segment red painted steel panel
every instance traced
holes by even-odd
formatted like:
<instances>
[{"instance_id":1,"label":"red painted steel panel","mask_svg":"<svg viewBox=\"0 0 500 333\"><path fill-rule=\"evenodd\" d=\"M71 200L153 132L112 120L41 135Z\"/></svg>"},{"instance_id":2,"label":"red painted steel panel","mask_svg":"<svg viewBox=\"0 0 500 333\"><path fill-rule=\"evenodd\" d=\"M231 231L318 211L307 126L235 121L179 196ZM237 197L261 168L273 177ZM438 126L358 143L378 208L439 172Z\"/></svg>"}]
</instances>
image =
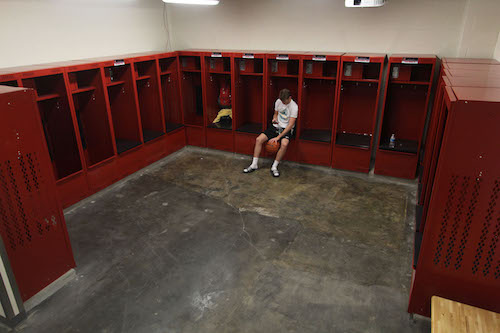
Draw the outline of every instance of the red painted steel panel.
<instances>
[{"instance_id":1,"label":"red painted steel panel","mask_svg":"<svg viewBox=\"0 0 500 333\"><path fill-rule=\"evenodd\" d=\"M230 152L234 152L232 131L228 130L223 130L207 128L206 132L207 140L207 147L210 148L228 151Z\"/></svg>"},{"instance_id":2,"label":"red painted steel panel","mask_svg":"<svg viewBox=\"0 0 500 333\"><path fill-rule=\"evenodd\" d=\"M258 134L236 133L235 134L235 152L239 153L253 156L255 141L258 135Z\"/></svg>"},{"instance_id":3,"label":"red painted steel panel","mask_svg":"<svg viewBox=\"0 0 500 333\"><path fill-rule=\"evenodd\" d=\"M165 150L166 155L168 155L177 151L178 150L182 149L186 144L186 133L185 128L182 128L167 134L168 140L167 138Z\"/></svg>"},{"instance_id":4,"label":"red painted steel panel","mask_svg":"<svg viewBox=\"0 0 500 333\"><path fill-rule=\"evenodd\" d=\"M162 135L162 136L152 141L145 143L143 147L144 162L145 166L155 162L162 158L166 156L166 149L165 149L168 139L167 135Z\"/></svg>"},{"instance_id":5,"label":"red painted steel panel","mask_svg":"<svg viewBox=\"0 0 500 333\"><path fill-rule=\"evenodd\" d=\"M187 145L197 146L201 147L205 147L206 145L205 136L203 128L201 127L186 126L186 131Z\"/></svg>"},{"instance_id":6,"label":"red painted steel panel","mask_svg":"<svg viewBox=\"0 0 500 333\"><path fill-rule=\"evenodd\" d=\"M354 148L343 146L336 145L333 149L333 168L355 171L362 172L366 173L369 172L371 153L369 149Z\"/></svg>"},{"instance_id":7,"label":"red painted steel panel","mask_svg":"<svg viewBox=\"0 0 500 333\"><path fill-rule=\"evenodd\" d=\"M416 173L418 158L416 154L410 154L395 152L390 151L378 150L376 156L376 162L374 172L381 175L410 179L414 179L416 177Z\"/></svg>"},{"instance_id":8,"label":"red painted steel panel","mask_svg":"<svg viewBox=\"0 0 500 333\"><path fill-rule=\"evenodd\" d=\"M328 143L312 142L301 140L299 141L297 154L299 163L300 162L317 165L330 166L331 164L331 145Z\"/></svg>"},{"instance_id":9,"label":"red painted steel panel","mask_svg":"<svg viewBox=\"0 0 500 333\"><path fill-rule=\"evenodd\" d=\"M90 189L91 193L97 192L103 189L112 184L118 180L118 176L116 172L116 158L112 157L96 165L89 167L87 171L87 175Z\"/></svg>"},{"instance_id":10,"label":"red painted steel panel","mask_svg":"<svg viewBox=\"0 0 500 333\"><path fill-rule=\"evenodd\" d=\"M36 104L34 91L25 89L0 87L0 107L2 120L0 134L0 230L22 298L25 301L64 274L75 265L63 215L56 191L56 186Z\"/></svg>"},{"instance_id":11,"label":"red painted steel panel","mask_svg":"<svg viewBox=\"0 0 500 333\"><path fill-rule=\"evenodd\" d=\"M436 295L496 312L500 312L500 283L500 252L498 238L500 231L500 180L498 142L491 137L500 131L500 88L477 88L471 90L459 89L458 95L468 98L472 96L479 101L467 100L454 100L452 89L447 89L445 97L449 112L446 121L426 224L418 262L412 284L409 307L409 312L430 316L430 297ZM494 102L485 101L488 97L493 97Z\"/></svg>"},{"instance_id":12,"label":"red painted steel panel","mask_svg":"<svg viewBox=\"0 0 500 333\"><path fill-rule=\"evenodd\" d=\"M81 171L77 173L64 178L57 181L57 190L60 201L63 208L66 208L74 204L90 195L89 187L88 185L86 173Z\"/></svg>"}]
</instances>

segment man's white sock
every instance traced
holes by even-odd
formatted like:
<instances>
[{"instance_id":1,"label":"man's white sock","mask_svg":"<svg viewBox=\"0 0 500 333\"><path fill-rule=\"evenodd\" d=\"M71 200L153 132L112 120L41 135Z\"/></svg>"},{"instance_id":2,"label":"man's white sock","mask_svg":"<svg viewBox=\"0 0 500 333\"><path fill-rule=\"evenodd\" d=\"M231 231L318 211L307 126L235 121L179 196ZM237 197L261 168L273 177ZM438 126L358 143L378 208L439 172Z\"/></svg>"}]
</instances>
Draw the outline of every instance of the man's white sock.
<instances>
[{"instance_id":1,"label":"man's white sock","mask_svg":"<svg viewBox=\"0 0 500 333\"><path fill-rule=\"evenodd\" d=\"M280 162L275 160L272 166L271 170L277 170L277 168L279 163Z\"/></svg>"},{"instance_id":2,"label":"man's white sock","mask_svg":"<svg viewBox=\"0 0 500 333\"><path fill-rule=\"evenodd\" d=\"M253 160L251 165L249 166L252 168L257 169L258 167L258 159L260 158L256 157L253 157Z\"/></svg>"}]
</instances>

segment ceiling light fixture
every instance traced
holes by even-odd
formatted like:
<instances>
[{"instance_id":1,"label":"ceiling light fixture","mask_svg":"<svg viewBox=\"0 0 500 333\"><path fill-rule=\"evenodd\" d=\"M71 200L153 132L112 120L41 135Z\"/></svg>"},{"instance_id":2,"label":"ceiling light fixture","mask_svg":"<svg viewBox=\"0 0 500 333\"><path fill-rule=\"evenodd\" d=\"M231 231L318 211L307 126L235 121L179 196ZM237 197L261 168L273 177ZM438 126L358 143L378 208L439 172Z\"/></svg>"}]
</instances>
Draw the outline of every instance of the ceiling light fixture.
<instances>
[{"instance_id":1,"label":"ceiling light fixture","mask_svg":"<svg viewBox=\"0 0 500 333\"><path fill-rule=\"evenodd\" d=\"M163 0L163 2L168 3L177 4L181 4L200 5L217 5L219 4L219 0Z\"/></svg>"}]
</instances>

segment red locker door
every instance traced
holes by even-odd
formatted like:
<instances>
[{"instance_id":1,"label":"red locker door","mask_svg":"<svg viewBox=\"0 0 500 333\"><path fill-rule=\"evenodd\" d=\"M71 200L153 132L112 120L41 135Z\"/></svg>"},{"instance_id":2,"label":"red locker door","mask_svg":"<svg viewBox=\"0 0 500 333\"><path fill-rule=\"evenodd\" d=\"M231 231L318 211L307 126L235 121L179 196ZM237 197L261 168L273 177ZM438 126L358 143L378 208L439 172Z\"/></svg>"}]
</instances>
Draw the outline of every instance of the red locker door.
<instances>
[{"instance_id":1,"label":"red locker door","mask_svg":"<svg viewBox=\"0 0 500 333\"><path fill-rule=\"evenodd\" d=\"M34 91L23 88L0 87L0 167L0 230L22 298L25 301L75 266L62 209L58 201L55 182L35 99Z\"/></svg>"}]
</instances>

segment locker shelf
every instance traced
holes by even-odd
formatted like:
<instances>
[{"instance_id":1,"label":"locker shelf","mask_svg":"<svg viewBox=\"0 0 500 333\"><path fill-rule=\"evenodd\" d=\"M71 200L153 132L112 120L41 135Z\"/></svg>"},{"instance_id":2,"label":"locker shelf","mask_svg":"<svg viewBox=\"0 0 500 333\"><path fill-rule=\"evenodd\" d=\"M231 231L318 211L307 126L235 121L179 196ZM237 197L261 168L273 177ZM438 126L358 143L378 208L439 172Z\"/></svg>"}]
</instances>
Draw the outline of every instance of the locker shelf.
<instances>
[{"instance_id":1,"label":"locker shelf","mask_svg":"<svg viewBox=\"0 0 500 333\"><path fill-rule=\"evenodd\" d=\"M359 82L366 82L373 83L377 83L380 81L377 79L367 79L345 78L346 77L342 78L342 81Z\"/></svg>"},{"instance_id":2,"label":"locker shelf","mask_svg":"<svg viewBox=\"0 0 500 333\"><path fill-rule=\"evenodd\" d=\"M226 124L212 123L207 126L209 128L213 128L226 130L230 130L232 129L232 125L230 124L224 125Z\"/></svg>"},{"instance_id":3,"label":"locker shelf","mask_svg":"<svg viewBox=\"0 0 500 333\"><path fill-rule=\"evenodd\" d=\"M209 73L214 74L224 74L229 75L232 73L229 71L221 71L209 70Z\"/></svg>"},{"instance_id":4,"label":"locker shelf","mask_svg":"<svg viewBox=\"0 0 500 333\"><path fill-rule=\"evenodd\" d=\"M153 140L165 134L162 132L150 130L143 130L143 132L144 142L148 142Z\"/></svg>"},{"instance_id":5,"label":"locker shelf","mask_svg":"<svg viewBox=\"0 0 500 333\"><path fill-rule=\"evenodd\" d=\"M177 123L173 123L167 122L166 125L166 132L168 133L180 128L184 126L184 125Z\"/></svg>"},{"instance_id":6,"label":"locker shelf","mask_svg":"<svg viewBox=\"0 0 500 333\"><path fill-rule=\"evenodd\" d=\"M73 91L72 94L76 94L92 91L94 91L96 88L92 86L90 86L88 87L80 88Z\"/></svg>"},{"instance_id":7,"label":"locker shelf","mask_svg":"<svg viewBox=\"0 0 500 333\"><path fill-rule=\"evenodd\" d=\"M325 80L336 81L336 79L335 77L319 76L311 76L307 75L307 77L305 74L304 79L308 79Z\"/></svg>"},{"instance_id":8,"label":"locker shelf","mask_svg":"<svg viewBox=\"0 0 500 333\"><path fill-rule=\"evenodd\" d=\"M107 83L108 88L109 87L121 85L125 83L125 81L114 81L110 83Z\"/></svg>"},{"instance_id":9,"label":"locker shelf","mask_svg":"<svg viewBox=\"0 0 500 333\"><path fill-rule=\"evenodd\" d=\"M254 123L248 122L243 124L236 129L236 131L241 132L258 134L262 132L262 124L258 123Z\"/></svg>"},{"instance_id":10,"label":"locker shelf","mask_svg":"<svg viewBox=\"0 0 500 333\"><path fill-rule=\"evenodd\" d=\"M284 74L272 73L271 76L273 77L290 78L298 78L298 75L288 74Z\"/></svg>"},{"instance_id":11,"label":"locker shelf","mask_svg":"<svg viewBox=\"0 0 500 333\"><path fill-rule=\"evenodd\" d=\"M240 75L245 76L263 76L263 73L254 73L240 72Z\"/></svg>"},{"instance_id":12,"label":"locker shelf","mask_svg":"<svg viewBox=\"0 0 500 333\"><path fill-rule=\"evenodd\" d=\"M393 148L390 147L390 138L382 138L380 142L380 144L379 148L383 150L398 152L405 153L417 154L418 148L418 141L410 140L396 139L395 144Z\"/></svg>"},{"instance_id":13,"label":"locker shelf","mask_svg":"<svg viewBox=\"0 0 500 333\"><path fill-rule=\"evenodd\" d=\"M362 134L346 133L338 133L336 137L336 144L339 145L354 147L367 149L371 146L370 145L371 136Z\"/></svg>"},{"instance_id":14,"label":"locker shelf","mask_svg":"<svg viewBox=\"0 0 500 333\"><path fill-rule=\"evenodd\" d=\"M56 99L60 97L60 95L56 93L52 94L50 94L42 95L37 97L37 101L44 101L54 99Z\"/></svg>"},{"instance_id":15,"label":"locker shelf","mask_svg":"<svg viewBox=\"0 0 500 333\"><path fill-rule=\"evenodd\" d=\"M143 76L138 76L136 79L137 81L149 79L151 78L151 75L141 75Z\"/></svg>"},{"instance_id":16,"label":"locker shelf","mask_svg":"<svg viewBox=\"0 0 500 333\"><path fill-rule=\"evenodd\" d=\"M323 130L307 129L308 130L303 130L300 136L300 139L303 140L314 141L331 143L331 136L332 135L331 131L327 130Z\"/></svg>"},{"instance_id":17,"label":"locker shelf","mask_svg":"<svg viewBox=\"0 0 500 333\"><path fill-rule=\"evenodd\" d=\"M116 143L118 155L119 154L123 153L131 149L141 145L141 142L137 141L128 140L124 139L116 139Z\"/></svg>"},{"instance_id":18,"label":"locker shelf","mask_svg":"<svg viewBox=\"0 0 500 333\"><path fill-rule=\"evenodd\" d=\"M405 81L391 80L390 83L393 84L398 84L415 85L429 85L430 83L431 82L415 81Z\"/></svg>"}]
</instances>

